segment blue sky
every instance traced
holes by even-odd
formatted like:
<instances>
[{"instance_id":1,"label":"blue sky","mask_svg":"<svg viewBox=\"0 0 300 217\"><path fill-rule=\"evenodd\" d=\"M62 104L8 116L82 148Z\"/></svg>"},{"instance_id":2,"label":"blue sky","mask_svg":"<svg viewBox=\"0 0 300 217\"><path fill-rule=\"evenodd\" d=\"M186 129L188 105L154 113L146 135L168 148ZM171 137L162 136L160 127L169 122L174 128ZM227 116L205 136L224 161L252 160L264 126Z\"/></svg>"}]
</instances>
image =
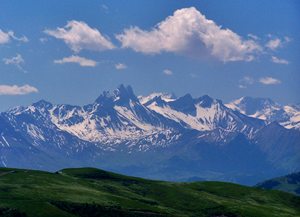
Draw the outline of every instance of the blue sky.
<instances>
[{"instance_id":1,"label":"blue sky","mask_svg":"<svg viewBox=\"0 0 300 217\"><path fill-rule=\"evenodd\" d=\"M300 84L300 1L261 0L247 1L208 1L168 0L152 1L132 0L82 1L74 0L32 1L2 0L0 6L0 111L19 105L26 105L41 99L45 99L54 103L85 104L92 102L104 90L112 90L122 83L131 85L139 96L155 92L172 92L179 96L189 92L195 97L207 94L226 102L242 96L269 97L281 103L299 103Z\"/></svg>"}]
</instances>

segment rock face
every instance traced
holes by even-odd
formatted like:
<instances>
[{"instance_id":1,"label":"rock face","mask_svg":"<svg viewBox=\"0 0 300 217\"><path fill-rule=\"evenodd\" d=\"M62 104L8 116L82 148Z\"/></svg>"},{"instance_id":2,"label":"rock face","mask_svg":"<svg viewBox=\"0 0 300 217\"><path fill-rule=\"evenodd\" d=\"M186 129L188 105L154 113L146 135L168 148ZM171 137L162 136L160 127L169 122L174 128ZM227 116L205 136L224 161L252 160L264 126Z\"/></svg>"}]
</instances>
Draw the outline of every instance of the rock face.
<instances>
[{"instance_id":1,"label":"rock face","mask_svg":"<svg viewBox=\"0 0 300 217\"><path fill-rule=\"evenodd\" d=\"M52 170L75 166L94 166L143 177L173 180L205 179L224 180L250 184L272 176L300 169L300 135L298 117L300 108L296 106L281 106L267 99L254 99L245 97L225 105L219 100L214 99L206 95L194 99L190 94L177 98L171 94L155 93L145 97L137 97L130 86L120 85L117 89L111 92L105 91L93 103L84 106L54 105L43 100L26 107L17 107L0 114L0 165L5 166Z\"/></svg>"}]
</instances>

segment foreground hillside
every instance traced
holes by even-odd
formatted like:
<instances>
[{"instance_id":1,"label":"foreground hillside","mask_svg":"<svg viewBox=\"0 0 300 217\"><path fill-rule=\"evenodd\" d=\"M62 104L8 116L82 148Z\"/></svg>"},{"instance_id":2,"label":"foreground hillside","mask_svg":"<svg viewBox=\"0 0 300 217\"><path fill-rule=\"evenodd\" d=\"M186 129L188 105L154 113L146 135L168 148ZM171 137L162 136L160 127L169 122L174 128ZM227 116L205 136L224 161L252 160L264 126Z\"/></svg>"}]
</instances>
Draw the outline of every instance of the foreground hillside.
<instances>
[{"instance_id":1,"label":"foreground hillside","mask_svg":"<svg viewBox=\"0 0 300 217\"><path fill-rule=\"evenodd\" d=\"M284 192L262 190L228 183L214 182L176 183L147 180L119 175L92 168L83 168L81 169L67 169L54 173L28 170L10 169L0 169L0 216L7 216L58 217L63 216L67 217L76 216L88 217L99 216L142 216L180 216L235 217L240 216L245 217L300 216L300 198Z\"/></svg>"},{"instance_id":2,"label":"foreground hillside","mask_svg":"<svg viewBox=\"0 0 300 217\"><path fill-rule=\"evenodd\" d=\"M300 172L296 173L293 173L286 176L284 176L268 180L258 184L257 187L259 187L265 189L270 189L279 190L295 194L300 196Z\"/></svg>"}]
</instances>

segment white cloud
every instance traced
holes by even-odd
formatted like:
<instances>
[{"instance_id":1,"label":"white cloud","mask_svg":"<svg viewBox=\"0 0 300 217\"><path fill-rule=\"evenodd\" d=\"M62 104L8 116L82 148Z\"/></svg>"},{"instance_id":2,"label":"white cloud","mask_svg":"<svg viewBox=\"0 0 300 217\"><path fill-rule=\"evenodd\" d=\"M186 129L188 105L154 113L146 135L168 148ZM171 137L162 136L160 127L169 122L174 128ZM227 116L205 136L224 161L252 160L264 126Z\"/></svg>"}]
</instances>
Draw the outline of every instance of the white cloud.
<instances>
[{"instance_id":1,"label":"white cloud","mask_svg":"<svg viewBox=\"0 0 300 217\"><path fill-rule=\"evenodd\" d=\"M0 44L4 44L9 42L10 41L10 37L9 33L3 32L0 28Z\"/></svg>"},{"instance_id":2,"label":"white cloud","mask_svg":"<svg viewBox=\"0 0 300 217\"><path fill-rule=\"evenodd\" d=\"M22 86L12 85L0 85L0 95L24 95L32 93L37 93L38 91L38 89L34 87L27 84Z\"/></svg>"},{"instance_id":3,"label":"white cloud","mask_svg":"<svg viewBox=\"0 0 300 217\"><path fill-rule=\"evenodd\" d=\"M117 63L116 65L115 63L115 68L118 70L122 70L127 68L127 65L126 65L122 63Z\"/></svg>"},{"instance_id":4,"label":"white cloud","mask_svg":"<svg viewBox=\"0 0 300 217\"><path fill-rule=\"evenodd\" d=\"M27 37L25 36L23 36L19 37L15 36L14 32L12 31L5 32L0 29L0 44L4 44L8 43L12 40L21 41L19 42L24 42L24 43L29 41Z\"/></svg>"},{"instance_id":5,"label":"white cloud","mask_svg":"<svg viewBox=\"0 0 300 217\"><path fill-rule=\"evenodd\" d=\"M14 65L18 67L18 69L19 69L24 72L26 72L21 65L22 64L25 62L23 58L20 54L18 54L14 57L8 58L3 58L3 62L7 65Z\"/></svg>"},{"instance_id":6,"label":"white cloud","mask_svg":"<svg viewBox=\"0 0 300 217\"><path fill-rule=\"evenodd\" d=\"M287 64L285 65L289 64L289 60L288 62L287 60L278 58L278 57L273 56L272 55L271 60L273 63L282 64Z\"/></svg>"},{"instance_id":7,"label":"white cloud","mask_svg":"<svg viewBox=\"0 0 300 217\"><path fill-rule=\"evenodd\" d=\"M262 77L264 78L260 78L259 81L261 83L265 85L271 85L280 84L281 82L281 81L275 78L271 77Z\"/></svg>"},{"instance_id":8,"label":"white cloud","mask_svg":"<svg viewBox=\"0 0 300 217\"><path fill-rule=\"evenodd\" d=\"M138 27L132 27L125 29L123 33L116 36L116 37L122 44L122 48L130 48L138 52L149 54L155 54L163 52L171 52L185 54L191 54L195 56L203 55L203 53L208 53L218 59L225 62L232 61L250 61L255 58L255 54L261 51L261 47L253 40L243 40L243 38L229 29L225 29L218 25L213 21L208 19L195 8L191 7L178 10L175 11L173 15L168 17L163 21L157 24L154 28L149 31L142 30Z\"/></svg>"},{"instance_id":9,"label":"white cloud","mask_svg":"<svg viewBox=\"0 0 300 217\"><path fill-rule=\"evenodd\" d=\"M24 60L20 54L18 54L14 57L10 58L3 58L3 62L6 64L21 65L19 64L24 63Z\"/></svg>"},{"instance_id":10,"label":"white cloud","mask_svg":"<svg viewBox=\"0 0 300 217\"><path fill-rule=\"evenodd\" d=\"M173 75L173 71L169 69L165 69L164 71L163 69L163 73L166 75L170 75L168 76Z\"/></svg>"},{"instance_id":11,"label":"white cloud","mask_svg":"<svg viewBox=\"0 0 300 217\"><path fill-rule=\"evenodd\" d=\"M276 39L272 39L267 42L266 47L267 47L272 50L276 50L278 48L282 46L282 41L278 38L274 38Z\"/></svg>"},{"instance_id":12,"label":"white cloud","mask_svg":"<svg viewBox=\"0 0 300 217\"><path fill-rule=\"evenodd\" d=\"M102 35L98 30L87 25L85 22L72 20L68 22L66 26L62 28L58 27L57 29L53 30L47 29L43 32L58 39L62 39L74 52L79 52L84 49L88 50L99 51L107 50L115 48L115 47L108 38Z\"/></svg>"},{"instance_id":13,"label":"white cloud","mask_svg":"<svg viewBox=\"0 0 300 217\"><path fill-rule=\"evenodd\" d=\"M97 64L97 62L93 60L78 56L73 55L69 57L65 57L62 59L58 60L54 60L54 63L59 64L72 63L76 63L80 65L80 66L87 67L95 67Z\"/></svg>"},{"instance_id":14,"label":"white cloud","mask_svg":"<svg viewBox=\"0 0 300 217\"><path fill-rule=\"evenodd\" d=\"M274 38L268 41L265 46L270 49L274 51L275 50L279 48L284 47L287 43L291 42L291 38L287 37L289 36L284 36L286 37L283 37L283 39L278 38ZM274 37L271 35L269 35L269 37Z\"/></svg>"},{"instance_id":15,"label":"white cloud","mask_svg":"<svg viewBox=\"0 0 300 217\"><path fill-rule=\"evenodd\" d=\"M251 77L250 76L247 76L243 77L239 82L238 88L239 86L239 88L243 88L243 89L248 87L250 85L254 84L255 80Z\"/></svg>"}]
</instances>

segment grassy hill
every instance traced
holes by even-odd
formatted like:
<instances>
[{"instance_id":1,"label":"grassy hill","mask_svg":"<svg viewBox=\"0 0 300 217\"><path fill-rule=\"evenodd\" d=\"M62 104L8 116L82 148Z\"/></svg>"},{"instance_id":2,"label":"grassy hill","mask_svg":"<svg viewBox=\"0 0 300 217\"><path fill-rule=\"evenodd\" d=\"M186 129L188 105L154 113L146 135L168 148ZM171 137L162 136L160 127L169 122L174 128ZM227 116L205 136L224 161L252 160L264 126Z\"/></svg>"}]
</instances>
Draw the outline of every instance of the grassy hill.
<instances>
[{"instance_id":1,"label":"grassy hill","mask_svg":"<svg viewBox=\"0 0 300 217\"><path fill-rule=\"evenodd\" d=\"M38 171L14 169L0 169L0 216L39 217L85 217L108 216L137 217L185 216L210 217L241 217L300 216L300 198L287 193L276 191L271 191L228 183L214 182L176 183L148 180L120 175L92 168L82 168L80 169L67 169L54 173Z\"/></svg>"},{"instance_id":2,"label":"grassy hill","mask_svg":"<svg viewBox=\"0 0 300 217\"><path fill-rule=\"evenodd\" d=\"M257 187L263 188L264 189L268 189L279 190L295 194L299 196L300 196L300 172L296 173L294 173L284 176L268 180L258 184Z\"/></svg>"}]
</instances>

